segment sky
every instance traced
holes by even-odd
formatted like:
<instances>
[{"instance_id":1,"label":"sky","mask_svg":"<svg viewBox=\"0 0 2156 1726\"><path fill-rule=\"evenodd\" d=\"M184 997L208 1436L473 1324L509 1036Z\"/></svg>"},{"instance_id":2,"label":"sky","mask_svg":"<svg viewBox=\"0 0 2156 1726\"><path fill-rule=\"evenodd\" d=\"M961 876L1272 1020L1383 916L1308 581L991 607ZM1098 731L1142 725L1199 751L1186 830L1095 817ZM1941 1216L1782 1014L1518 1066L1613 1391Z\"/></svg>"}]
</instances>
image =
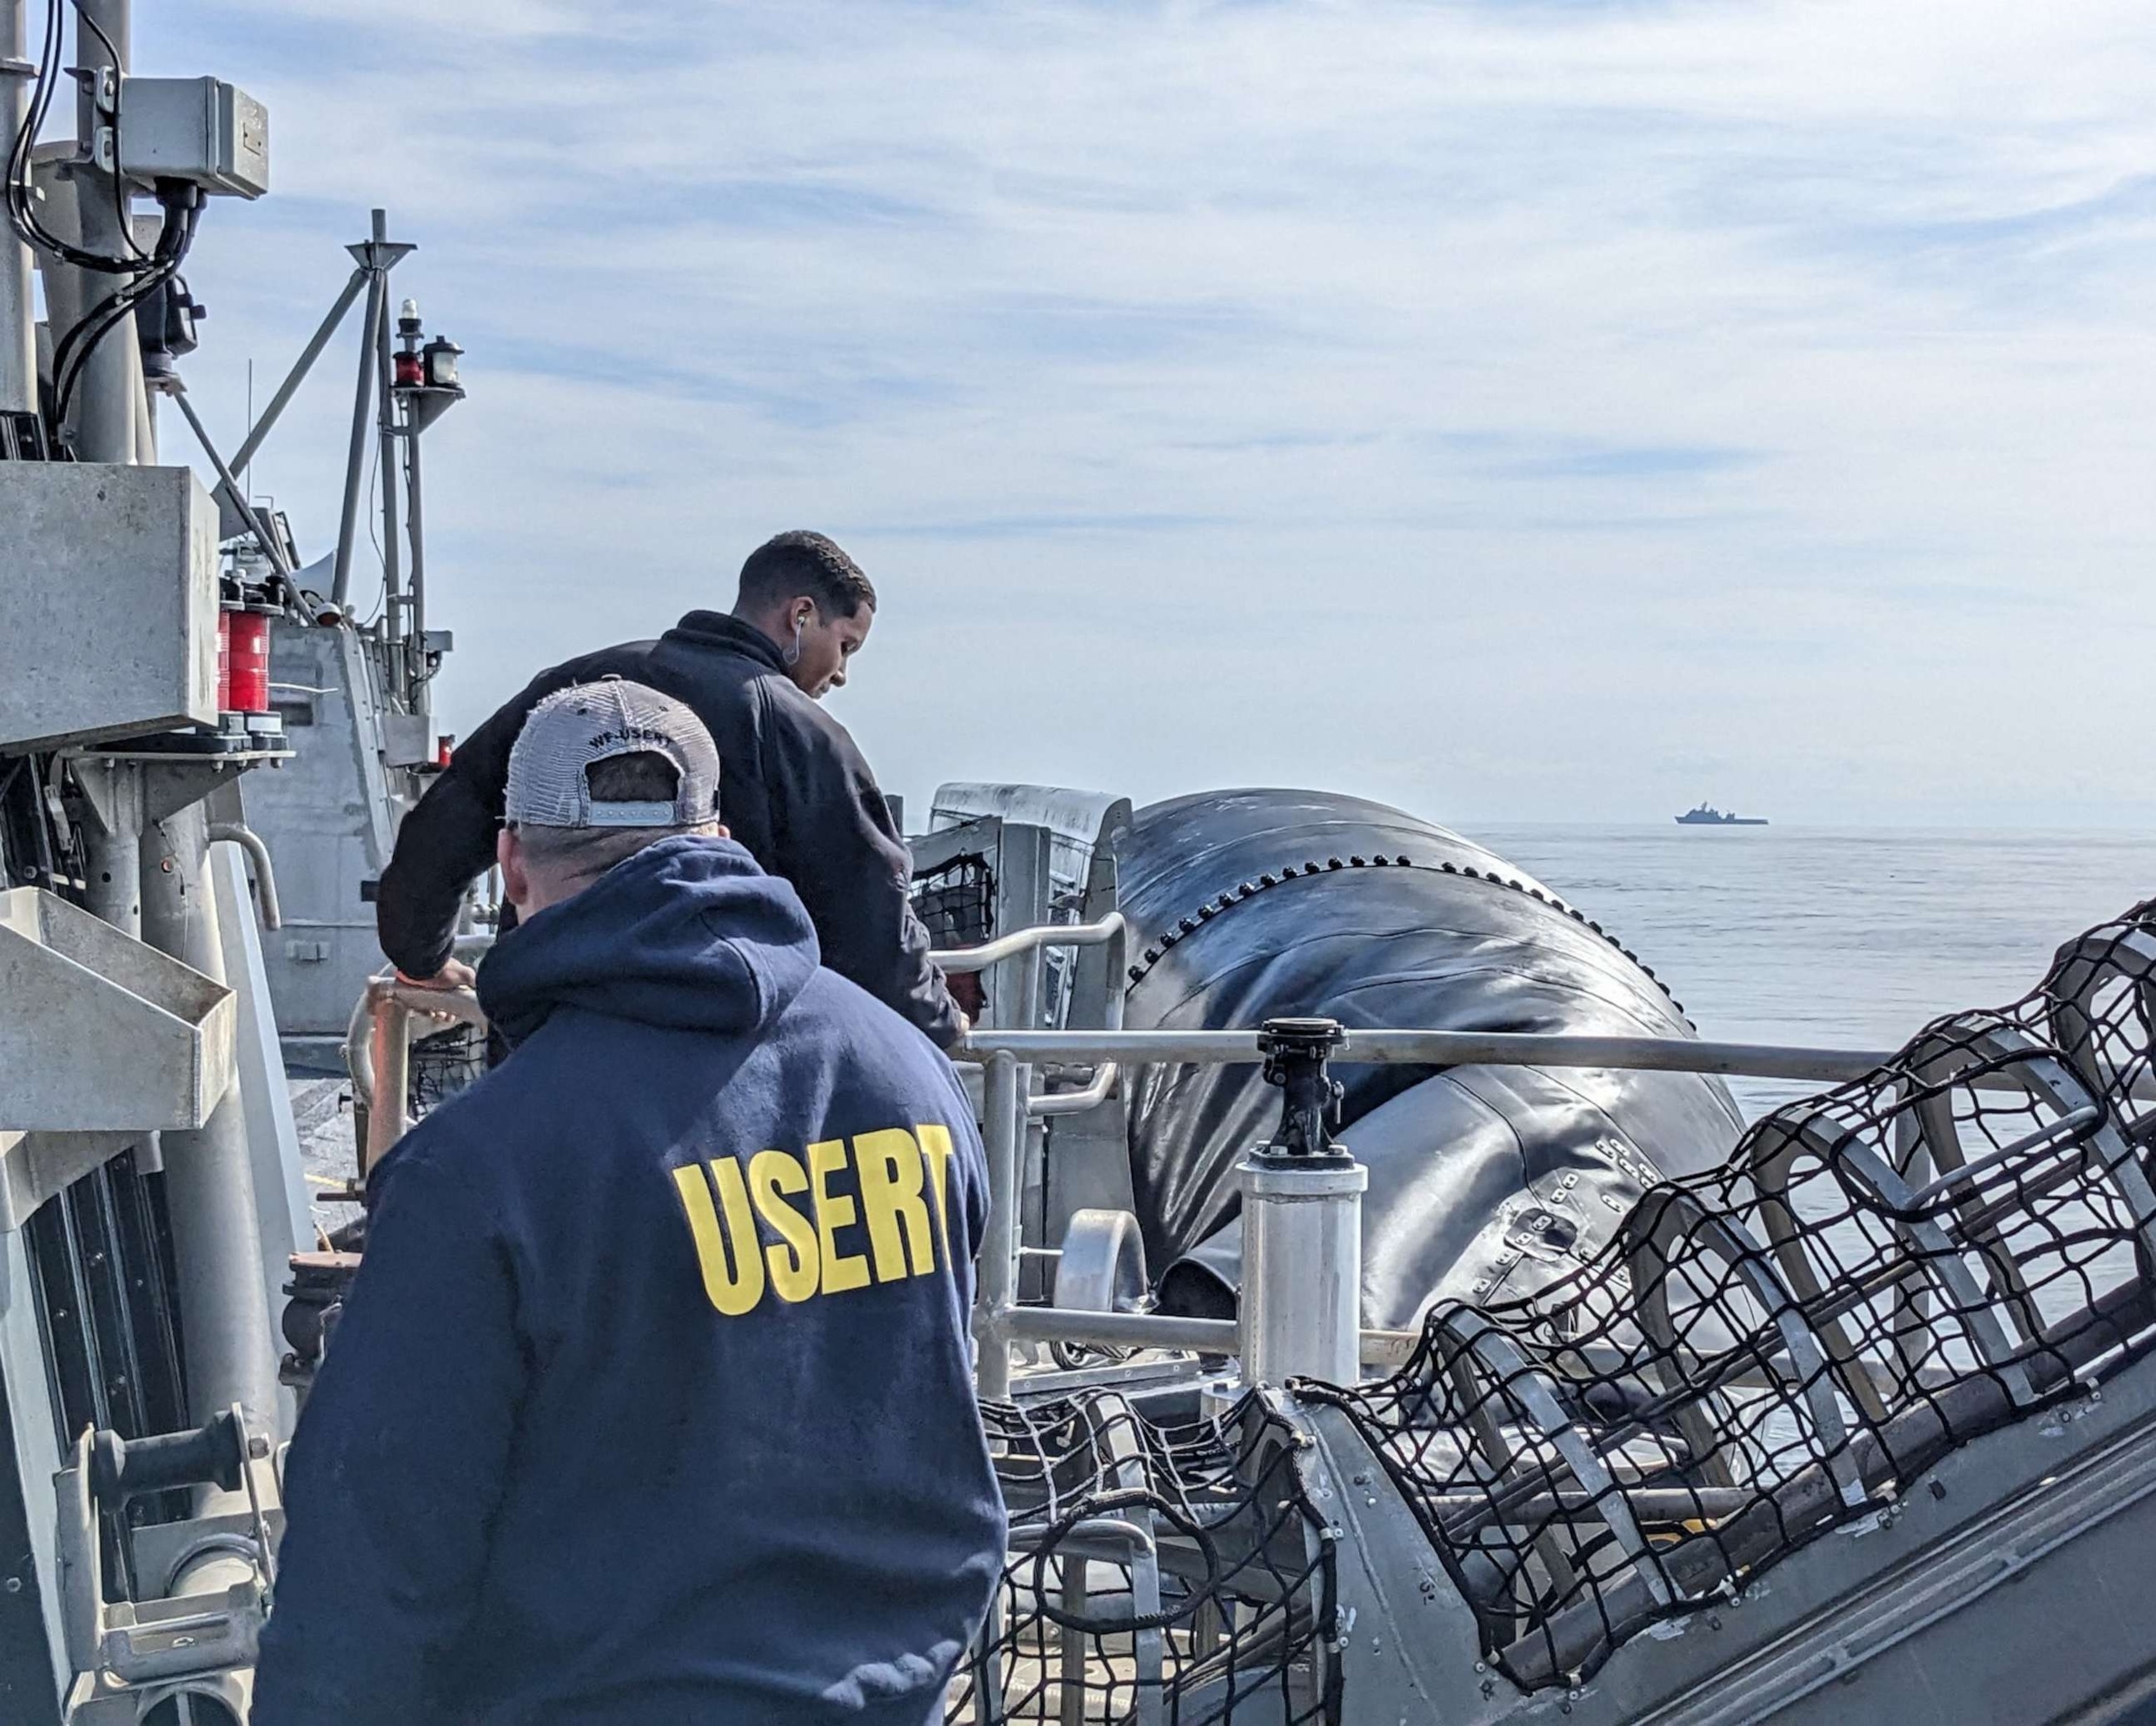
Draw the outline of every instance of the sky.
<instances>
[{"instance_id":1,"label":"sky","mask_svg":"<svg viewBox=\"0 0 2156 1726\"><path fill-rule=\"evenodd\" d=\"M210 210L187 273L210 312L189 390L227 449L244 431L248 362L263 400L341 284L373 203L419 249L395 280L463 347L470 397L428 435L432 618L459 643L439 687L443 729L466 729L542 665L729 600L741 557L779 528L821 527L856 555L884 597L872 640L832 707L911 806L947 778L1055 782L1150 798L1229 784L1318 785L1373 796L1445 823L1662 820L1702 797L1785 822L2156 826L2151 552L2156 549L2156 18L2142 2L1738 0L1176 3L806 0L661 8L495 0L141 0L136 69L227 77L270 106L273 195ZM333 540L353 360L340 341L252 472L316 557Z\"/></svg>"}]
</instances>

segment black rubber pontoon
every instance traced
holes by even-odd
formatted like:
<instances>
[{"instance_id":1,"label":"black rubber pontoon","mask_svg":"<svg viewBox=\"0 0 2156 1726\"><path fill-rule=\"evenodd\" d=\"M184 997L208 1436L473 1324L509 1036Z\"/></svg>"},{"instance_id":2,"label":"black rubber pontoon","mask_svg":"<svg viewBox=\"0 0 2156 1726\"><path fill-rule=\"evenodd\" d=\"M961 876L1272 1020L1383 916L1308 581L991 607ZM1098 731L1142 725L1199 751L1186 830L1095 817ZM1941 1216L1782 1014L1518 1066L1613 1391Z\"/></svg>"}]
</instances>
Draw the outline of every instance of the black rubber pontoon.
<instances>
[{"instance_id":1,"label":"black rubber pontoon","mask_svg":"<svg viewBox=\"0 0 2156 1726\"><path fill-rule=\"evenodd\" d=\"M1140 810L1118 854L1121 903L1143 945L1124 1009L1128 1029L1247 1028L1278 1015L1324 1015L1355 1027L1693 1037L1681 1008L1643 965L1539 882L1484 848L1435 825L1364 799L1301 790L1238 790L1191 795ZM1717 1164L1742 1130L1741 1117L1720 1080L1690 1074L1481 1066L1440 1070L1342 1064L1342 1138L1371 1172L1363 1212L1365 1323L1405 1327L1440 1294L1488 1302L1537 1284L1599 1248L1648 1182ZM1234 1312L1241 1256L1235 1162L1271 1124L1279 1106L1255 1066L1153 1067L1136 1077L1131 1097L1131 1153L1137 1210L1166 1311L1220 1315Z\"/></svg>"}]
</instances>

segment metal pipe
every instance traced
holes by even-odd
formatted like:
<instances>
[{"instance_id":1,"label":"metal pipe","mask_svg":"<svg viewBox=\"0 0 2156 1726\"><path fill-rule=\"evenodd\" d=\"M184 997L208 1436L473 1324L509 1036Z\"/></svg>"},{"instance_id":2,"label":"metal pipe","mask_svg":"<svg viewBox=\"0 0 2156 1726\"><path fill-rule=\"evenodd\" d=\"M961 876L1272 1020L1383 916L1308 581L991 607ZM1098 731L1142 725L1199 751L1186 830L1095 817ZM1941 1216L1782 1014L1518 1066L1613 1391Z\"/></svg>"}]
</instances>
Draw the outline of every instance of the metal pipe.
<instances>
[{"instance_id":1,"label":"metal pipe","mask_svg":"<svg viewBox=\"0 0 2156 1726\"><path fill-rule=\"evenodd\" d=\"M1115 1062L1100 1063L1093 1080L1083 1090L1029 1097L1027 1107L1029 1115L1035 1118L1059 1117L1083 1113L1105 1102L1116 1093L1121 1072Z\"/></svg>"},{"instance_id":2,"label":"metal pipe","mask_svg":"<svg viewBox=\"0 0 2156 1726\"><path fill-rule=\"evenodd\" d=\"M188 1407L197 1413L240 1405L250 1431L276 1431L278 1390L268 1308L254 1245L260 1235L243 1097L234 1083L200 1130L162 1133L165 1193L172 1235L185 1349ZM206 819L199 805L191 805L150 828L143 844L156 866L145 870L145 938L216 982L228 981L220 924L205 865L208 841Z\"/></svg>"},{"instance_id":3,"label":"metal pipe","mask_svg":"<svg viewBox=\"0 0 2156 1726\"><path fill-rule=\"evenodd\" d=\"M359 1177L364 1182L374 1164L400 1140L408 1128L408 1104L409 1081L409 1015L387 989L373 999L370 1019L369 1056L372 1081L366 1141L361 1148Z\"/></svg>"},{"instance_id":4,"label":"metal pipe","mask_svg":"<svg viewBox=\"0 0 2156 1726\"><path fill-rule=\"evenodd\" d=\"M2074 1109L2047 1124L1977 1158L1909 1193L1902 1204L1907 1211L1917 1211L1944 1192L1972 1181L2006 1163L2051 1147L2102 1119L2103 1107L2092 1102Z\"/></svg>"},{"instance_id":5,"label":"metal pipe","mask_svg":"<svg viewBox=\"0 0 2156 1726\"><path fill-rule=\"evenodd\" d=\"M382 290L377 302L374 330L377 408L379 501L385 590L384 615L393 640L398 639L406 620L402 614L401 562L398 544L399 467L395 399L392 388L394 373L388 271L382 273ZM386 210L372 211L372 242L378 247L386 242Z\"/></svg>"},{"instance_id":6,"label":"metal pipe","mask_svg":"<svg viewBox=\"0 0 2156 1726\"><path fill-rule=\"evenodd\" d=\"M232 464L235 471L244 473L321 354L369 277L369 271L362 266L356 268L331 308L236 452Z\"/></svg>"},{"instance_id":7,"label":"metal pipe","mask_svg":"<svg viewBox=\"0 0 2156 1726\"><path fill-rule=\"evenodd\" d=\"M157 465L160 463L155 396L148 388L141 371L140 339L131 344L135 351L131 367L135 374L130 396L133 404L133 460L137 465ZM126 322L131 331L136 328L131 312Z\"/></svg>"},{"instance_id":8,"label":"metal pipe","mask_svg":"<svg viewBox=\"0 0 2156 1726\"><path fill-rule=\"evenodd\" d=\"M130 0L77 0L77 64L85 74L79 85L77 137L88 160L72 167L83 246L109 257L132 256L136 250L124 190L116 176L116 126L113 172L95 165L99 134L112 118L102 97L129 69L131 50ZM121 316L84 357L72 407L74 447L80 460L127 464L136 457L136 395L141 389L140 356L132 317ZM110 296L85 280L82 315L97 317L99 306ZM105 278L116 292L126 278Z\"/></svg>"},{"instance_id":9,"label":"metal pipe","mask_svg":"<svg viewBox=\"0 0 2156 1726\"><path fill-rule=\"evenodd\" d=\"M406 516L409 553L408 600L413 658L408 664L409 706L413 711L424 715L431 711L430 687L425 641L426 595L425 591L421 460L422 439L417 420L408 415L404 439L407 473Z\"/></svg>"},{"instance_id":10,"label":"metal pipe","mask_svg":"<svg viewBox=\"0 0 2156 1726\"><path fill-rule=\"evenodd\" d=\"M1240 1351L1240 1329L1236 1321L1038 1307L1019 1307L1004 1314L1001 1330L1007 1339L1102 1344L1155 1349L1172 1349L1232 1358Z\"/></svg>"},{"instance_id":11,"label":"metal pipe","mask_svg":"<svg viewBox=\"0 0 2156 1726\"><path fill-rule=\"evenodd\" d=\"M370 1050L373 1003L372 993L363 991L348 1019L343 1052L347 1075L352 1082L353 1097L366 1097L372 1109L374 1077Z\"/></svg>"},{"instance_id":12,"label":"metal pipe","mask_svg":"<svg viewBox=\"0 0 2156 1726\"><path fill-rule=\"evenodd\" d=\"M980 972L1016 955L1051 947L1080 947L1107 944L1125 935L1127 926L1121 913L1115 912L1093 924L1055 924L1031 926L977 947L934 953L931 956L934 963L948 975Z\"/></svg>"},{"instance_id":13,"label":"metal pipe","mask_svg":"<svg viewBox=\"0 0 2156 1726\"><path fill-rule=\"evenodd\" d=\"M386 974L371 979L348 1020L344 1052L347 1072L355 1085L354 1095L367 1097L372 1108L374 1092L374 1073L370 1051L374 1015L384 1002L393 1003L403 1009L442 1015L485 1030L488 1023L474 993L467 989L451 991L422 989ZM457 957L468 957L465 946L459 943Z\"/></svg>"},{"instance_id":14,"label":"metal pipe","mask_svg":"<svg viewBox=\"0 0 2156 1726\"><path fill-rule=\"evenodd\" d=\"M409 1022L414 1014L449 1020L485 1029L488 1021L471 989L424 989L387 975L372 979L347 1028L346 1061L357 1090L366 1094L368 1104L367 1135L361 1151L361 1177L408 1131Z\"/></svg>"},{"instance_id":15,"label":"metal pipe","mask_svg":"<svg viewBox=\"0 0 2156 1726\"><path fill-rule=\"evenodd\" d=\"M978 1393L983 1400L1005 1400L1009 1391L1009 1350L1006 1325L1014 1301L1019 1241L1017 1179L1019 1140L1024 1130L1024 1101L1018 1062L1013 1056L1000 1053L988 1058L983 1094L983 1126L989 1179L989 1210L979 1270L979 1285L975 1320Z\"/></svg>"},{"instance_id":16,"label":"metal pipe","mask_svg":"<svg viewBox=\"0 0 2156 1726\"><path fill-rule=\"evenodd\" d=\"M239 845L252 860L256 883L261 927L272 932L281 928L281 914L275 884L274 867L269 849L261 836L243 823L212 823L208 829L208 839L210 843L228 842Z\"/></svg>"},{"instance_id":17,"label":"metal pipe","mask_svg":"<svg viewBox=\"0 0 2156 1726\"><path fill-rule=\"evenodd\" d=\"M361 496L365 478L368 428L372 406L372 374L377 363L375 332L387 297L386 275L369 267L364 270L368 284L367 310L363 319L340 528L334 560L331 601L341 611L347 609L352 557L356 543Z\"/></svg>"},{"instance_id":18,"label":"metal pipe","mask_svg":"<svg viewBox=\"0 0 2156 1726\"><path fill-rule=\"evenodd\" d=\"M0 222L0 412L34 411L37 400L32 254L16 234L11 223ZM31 74L27 60L27 0L0 0L0 141L12 143L27 118Z\"/></svg>"},{"instance_id":19,"label":"metal pipe","mask_svg":"<svg viewBox=\"0 0 2156 1726\"><path fill-rule=\"evenodd\" d=\"M86 854L85 905L92 913L127 934L139 937L142 929L142 841L146 818L141 764L90 758L74 761L71 768L89 805L92 818L84 825Z\"/></svg>"},{"instance_id":20,"label":"metal pipe","mask_svg":"<svg viewBox=\"0 0 2156 1726\"><path fill-rule=\"evenodd\" d=\"M1242 1348L1239 1321L1046 1307L1017 1307L1004 1314L1004 1335L1013 1340L1087 1343L1150 1349L1178 1350L1225 1357L1239 1356ZM1357 1350L1362 1363L1394 1367L1405 1363L1423 1338L1421 1330L1360 1330ZM1612 1354L1611 1369L1622 1369L1622 1358Z\"/></svg>"},{"instance_id":21,"label":"metal pipe","mask_svg":"<svg viewBox=\"0 0 2156 1726\"><path fill-rule=\"evenodd\" d=\"M1072 1343L1234 1357L1240 1353L1240 1334L1238 1321L1062 1307L1024 1306L1014 1307L1004 1314L1004 1334L1011 1340ZM1359 1333L1358 1354L1363 1364L1393 1369L1406 1363L1423 1341L1422 1330L1363 1329ZM1573 1343L1561 1352L1594 1372L1615 1376L1634 1369L1635 1359L1615 1346ZM1778 1379L1755 1362L1716 1379L1718 1385L1755 1390L1786 1385L1787 1374ZM1882 1364L1860 1359L1857 1366L1884 1379L1891 1370ZM1933 1374L1933 1388L1946 1381Z\"/></svg>"},{"instance_id":22,"label":"metal pipe","mask_svg":"<svg viewBox=\"0 0 2156 1726\"><path fill-rule=\"evenodd\" d=\"M1346 1046L1330 1057L1335 1063L1452 1066L1476 1065L1577 1067L1694 1072L1840 1082L1865 1077L1892 1057L1889 1051L1851 1050L1655 1037L1353 1030ZM1255 1064L1262 1060L1255 1031L982 1031L972 1035L952 1052L955 1059L977 1062L998 1054L1081 1063Z\"/></svg>"},{"instance_id":23,"label":"metal pipe","mask_svg":"<svg viewBox=\"0 0 2156 1726\"><path fill-rule=\"evenodd\" d=\"M294 573L280 541L270 533L264 521L244 496L233 472L217 451L182 385L170 392L218 477L218 489L226 495L241 517L247 523L280 573L288 576Z\"/></svg>"}]
</instances>

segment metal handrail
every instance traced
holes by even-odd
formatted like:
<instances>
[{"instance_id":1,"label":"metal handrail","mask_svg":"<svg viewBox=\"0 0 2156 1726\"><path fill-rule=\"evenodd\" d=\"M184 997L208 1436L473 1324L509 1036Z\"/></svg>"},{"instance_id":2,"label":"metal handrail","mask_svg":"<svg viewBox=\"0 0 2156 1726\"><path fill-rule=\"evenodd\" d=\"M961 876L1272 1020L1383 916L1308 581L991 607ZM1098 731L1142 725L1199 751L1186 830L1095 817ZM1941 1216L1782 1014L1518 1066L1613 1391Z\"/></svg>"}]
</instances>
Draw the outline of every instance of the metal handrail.
<instances>
[{"instance_id":1,"label":"metal handrail","mask_svg":"<svg viewBox=\"0 0 2156 1726\"><path fill-rule=\"evenodd\" d=\"M1240 1351L1239 1321L1146 1313L1095 1311L1068 1307L1023 1306L1010 1310L1004 1334L1011 1340L1077 1343L1177 1350L1231 1358ZM1396 1366L1406 1362L1422 1338L1421 1330L1364 1329L1360 1333L1359 1354L1364 1364Z\"/></svg>"},{"instance_id":2,"label":"metal handrail","mask_svg":"<svg viewBox=\"0 0 2156 1726\"><path fill-rule=\"evenodd\" d=\"M1104 1103L1116 1093L1120 1082L1121 1069L1112 1061L1098 1065L1093 1080L1080 1091L1032 1095L1028 1102L1028 1113L1034 1118L1060 1117L1086 1112Z\"/></svg>"},{"instance_id":3,"label":"metal handrail","mask_svg":"<svg viewBox=\"0 0 2156 1726\"><path fill-rule=\"evenodd\" d=\"M278 932L283 926L273 860L267 845L259 834L241 822L213 822L206 829L208 843L228 842L238 845L252 862L256 883L258 917L264 932Z\"/></svg>"},{"instance_id":4,"label":"metal handrail","mask_svg":"<svg viewBox=\"0 0 2156 1726\"><path fill-rule=\"evenodd\" d=\"M1891 1052L1702 1040L1690 1038L1355 1029L1330 1059L1336 1064L1531 1066L1673 1071L1840 1083L1863 1078L1891 1058ZM972 1033L952 1052L954 1060L981 1064L1002 1053L1022 1061L1053 1059L1073 1063L1253 1065L1264 1060L1257 1030L1009 1030L986 1029Z\"/></svg>"},{"instance_id":5,"label":"metal handrail","mask_svg":"<svg viewBox=\"0 0 2156 1726\"><path fill-rule=\"evenodd\" d=\"M1133 1054L1182 1064L1237 1064L1260 1060L1255 1032L1158 1033L1085 1030L1065 1032L980 1032L957 1055L989 1066L991 1081L983 1100L992 1205L976 1317L983 1395L1008 1395L1009 1343L1019 1341L1056 1341L1235 1355L1241 1346L1238 1321L1017 1305L1018 1217L1014 1189L1019 1118L1081 1112L1113 1095ZM1769 1076L1843 1078L1872 1070L1882 1057L1865 1053L1652 1039L1357 1030L1336 1059L1386 1063L1587 1065L1682 1071L1761 1072L1756 1065L1687 1065L1686 1053L1702 1062L1773 1058ZM452 1020L484 1029L488 1021L471 989L428 990L387 974L372 979L352 1016L344 1051L356 1090L368 1097L368 1133L362 1153L362 1175L408 1130L409 1030L413 1015ZM1039 1053L1096 1063L1095 1078L1083 1091L1028 1097L1019 1091L1021 1056ZM1368 1365L1398 1366L1420 1341L1420 1330L1362 1330L1359 1356ZM1091 926L1045 926L1004 938L1091 944L1114 940L1120 917ZM1799 1074L1789 1068L1812 1057L1826 1071Z\"/></svg>"},{"instance_id":6,"label":"metal handrail","mask_svg":"<svg viewBox=\"0 0 2156 1726\"><path fill-rule=\"evenodd\" d=\"M1258 1060L1255 1032L1165 1033L1080 1030L1065 1032L983 1032L959 1054L1004 1070L1003 1083L988 1087L985 1110L991 1192L990 1241L1005 1241L1014 1271L1017 1253L1014 1117L1073 1114L1097 1106L1116 1092L1126 1069L1101 1051L1141 1050L1153 1058L1195 1064L1230 1064ZM982 1346L983 1390L1007 1394L1009 1343L1018 1341L1060 1341L1231 1355L1240 1349L1238 1322L1017 1305L1014 1274L998 1277L991 1270L998 1255L984 1253L976 1330ZM362 1153L362 1175L408 1130L409 1035L412 1018L449 1019L484 1029L488 1022L473 991L426 989L387 974L372 979L354 1011L346 1040L346 1065L355 1086L368 1100L368 1133ZM1458 1065L1466 1056L1440 1061L1432 1050L1475 1044L1478 1061L1617 1066L1610 1045L1656 1045L1655 1052L1689 1050L1714 1058L1751 1045L1702 1044L1676 1040L1563 1037L1368 1030L1354 1032L1338 1059ZM1096 1061L1096 1076L1083 1091L1027 1097L1018 1091L1019 1056L1038 1051ZM1367 1365L1397 1365L1409 1358L1421 1332L1364 1329L1358 1352ZM1045 926L1004 938L1012 943L1038 937L1045 945L1076 934L1079 945L1113 941L1119 917L1093 926ZM1837 1063L1876 1065L1877 1058L1851 1051L1768 1050L1770 1055L1815 1055ZM990 1375L991 1337L998 1340L1002 1373Z\"/></svg>"},{"instance_id":7,"label":"metal handrail","mask_svg":"<svg viewBox=\"0 0 2156 1726\"><path fill-rule=\"evenodd\" d=\"M1084 947L1128 942L1128 925L1120 912L1112 913L1091 924L1045 924L1031 926L973 948L937 951L930 954L933 963L947 973L973 973L1028 952L1052 947ZM1120 977L1122 968L1111 967L1111 978Z\"/></svg>"},{"instance_id":8,"label":"metal handrail","mask_svg":"<svg viewBox=\"0 0 2156 1726\"><path fill-rule=\"evenodd\" d=\"M367 1096L367 1139L359 1148L359 1176L363 1181L374 1163L408 1131L409 1034L411 1018L418 1015L464 1023L484 1030L488 1022L473 989L437 990L418 987L389 973L372 978L349 1022L345 1046L346 1064L356 1090Z\"/></svg>"},{"instance_id":9,"label":"metal handrail","mask_svg":"<svg viewBox=\"0 0 2156 1726\"><path fill-rule=\"evenodd\" d=\"M982 1030L970 1034L952 1056L986 1066L983 1114L991 1201L974 1316L981 1395L998 1400L1010 1394L1010 1344L1021 1341L1057 1341L1226 1354L1240 1353L1240 1322L1019 1306L1016 1269L1023 1246L1016 1191L1019 1158L1026 1119L1089 1107L1135 1065L1251 1065L1264 1060L1257 1030L1134 1031L1112 1028L1095 1030ZM1331 1059L1340 1062L1432 1066L1524 1065L1739 1075L1841 1083L1867 1076L1891 1058L1889 1052L1632 1036L1354 1030ZM1088 1091L1064 1097L1029 1097L1029 1064L1037 1060L1097 1066ZM1419 1333L1364 1331L1358 1352L1367 1364L1399 1364L1409 1354ZM973 953L1004 957L1071 933L1078 926L1046 926L1021 932ZM1122 990L1111 987L1111 1000L1119 1005Z\"/></svg>"}]
</instances>

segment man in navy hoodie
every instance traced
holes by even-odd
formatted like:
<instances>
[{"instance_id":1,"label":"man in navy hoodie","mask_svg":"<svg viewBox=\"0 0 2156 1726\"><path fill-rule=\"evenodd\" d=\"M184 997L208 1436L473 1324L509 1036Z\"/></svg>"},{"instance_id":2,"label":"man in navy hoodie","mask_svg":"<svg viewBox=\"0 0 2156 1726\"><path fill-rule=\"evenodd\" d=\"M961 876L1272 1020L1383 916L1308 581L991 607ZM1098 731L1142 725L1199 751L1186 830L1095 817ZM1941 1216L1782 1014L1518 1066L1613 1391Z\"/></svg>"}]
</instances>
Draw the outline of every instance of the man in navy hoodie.
<instances>
[{"instance_id":1,"label":"man in navy hoodie","mask_svg":"<svg viewBox=\"0 0 2156 1726\"><path fill-rule=\"evenodd\" d=\"M718 755L693 713L642 685L612 681L564 690L536 707L512 753L500 861L524 922L490 953L477 980L485 1011L516 1046L504 1065L428 1117L373 1171L366 1257L290 1451L279 1591L259 1664L254 1726L688 1726L688 1722L929 1723L1003 1563L1004 1514L972 1390L967 1318L987 1205L984 1156L956 1076L920 1031L827 968L802 903L716 824Z\"/></svg>"}]
</instances>

